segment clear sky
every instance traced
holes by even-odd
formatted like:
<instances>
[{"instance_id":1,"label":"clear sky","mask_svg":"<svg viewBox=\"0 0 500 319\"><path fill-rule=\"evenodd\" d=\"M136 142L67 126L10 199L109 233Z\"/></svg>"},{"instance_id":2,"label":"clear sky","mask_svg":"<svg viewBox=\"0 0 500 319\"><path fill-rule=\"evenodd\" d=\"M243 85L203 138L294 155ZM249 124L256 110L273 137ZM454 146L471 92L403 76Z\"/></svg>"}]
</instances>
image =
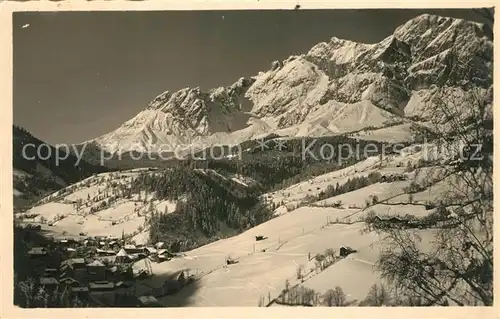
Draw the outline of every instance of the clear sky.
<instances>
[{"instance_id":1,"label":"clear sky","mask_svg":"<svg viewBox=\"0 0 500 319\"><path fill-rule=\"evenodd\" d=\"M251 76L268 69L272 61L307 52L314 44L336 37L368 43L375 43L390 35L395 28L415 16L426 12L481 21L481 17L467 10L322 10L274 11L165 11L147 12L143 11L103 12L16 12L13 19L14 71L14 124L22 126L39 138L51 143L78 143L110 132L145 108L154 97L166 90L174 91L182 88L199 86L203 89L229 85L242 76Z\"/></svg>"}]
</instances>

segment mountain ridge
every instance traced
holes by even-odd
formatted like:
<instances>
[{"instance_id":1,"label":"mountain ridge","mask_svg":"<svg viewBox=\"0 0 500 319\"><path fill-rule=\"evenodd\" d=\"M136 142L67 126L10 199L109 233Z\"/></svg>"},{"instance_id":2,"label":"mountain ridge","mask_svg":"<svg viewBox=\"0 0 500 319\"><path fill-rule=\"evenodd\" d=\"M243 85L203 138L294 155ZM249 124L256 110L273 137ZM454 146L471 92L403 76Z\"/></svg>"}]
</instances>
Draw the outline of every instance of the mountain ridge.
<instances>
[{"instance_id":1,"label":"mountain ridge","mask_svg":"<svg viewBox=\"0 0 500 319\"><path fill-rule=\"evenodd\" d=\"M410 115L405 111L414 99L424 96L420 101L429 100L443 87L452 87L465 91L472 87L488 88L492 82L492 41L488 39L484 25L460 19L423 14L396 28L393 34L378 43L366 44L332 37L329 42L317 43L307 53L290 57L282 61L274 61L268 70L252 77L242 77L230 86L214 88L204 92L199 87L182 89L175 92L166 91L154 98L144 110L115 130L89 141L111 153L160 151L180 149L205 148L215 144L226 144L233 145L273 133L283 136L296 137L302 136L347 134L371 126L381 128L404 120L409 116L422 116L418 108ZM363 123L359 121L367 111L381 116L387 120L370 125L368 120ZM356 111L360 102L364 111ZM316 126L318 122L329 124Z\"/></svg>"}]
</instances>

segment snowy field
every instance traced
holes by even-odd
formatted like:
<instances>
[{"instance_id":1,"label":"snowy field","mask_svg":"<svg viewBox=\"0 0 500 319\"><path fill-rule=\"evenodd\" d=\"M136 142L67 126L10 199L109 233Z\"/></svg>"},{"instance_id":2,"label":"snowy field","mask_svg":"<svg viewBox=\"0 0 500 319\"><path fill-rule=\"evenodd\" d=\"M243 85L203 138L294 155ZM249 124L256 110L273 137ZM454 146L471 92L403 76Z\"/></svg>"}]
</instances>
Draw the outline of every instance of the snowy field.
<instances>
[{"instance_id":1,"label":"snowy field","mask_svg":"<svg viewBox=\"0 0 500 319\"><path fill-rule=\"evenodd\" d=\"M370 157L365 160L348 167L312 178L308 180L277 191L261 195L271 202L278 204L282 204L286 206L293 207L299 204L308 196L316 196L327 189L330 185L335 186L336 184L343 185L350 179L368 176L371 173L377 172L385 176L398 175L406 175L413 178L415 174L409 174L405 173L407 163L416 164L422 153L411 148L403 149L404 155L388 155L383 158L381 163L379 156ZM379 183L360 190L355 194L343 194L341 197L317 203L319 204L330 204L334 201L340 200L344 203L348 205L362 206L366 200L372 195L376 195L380 199L384 199L404 193L403 188L409 185L410 181L400 181L402 182ZM276 213L278 215L286 212L286 209L279 208ZM423 171L420 176L426 176Z\"/></svg>"},{"instance_id":2,"label":"snowy field","mask_svg":"<svg viewBox=\"0 0 500 319\"><path fill-rule=\"evenodd\" d=\"M323 252L330 247L338 252L340 247L344 245L351 247L359 251L319 273L314 272L305 276L304 285L319 292L323 292L338 285L342 287L350 300L364 298L370 286L377 281L378 276L372 267L378 257L378 249L370 246L378 241L378 237L375 233L361 234L364 223L330 225L325 227L327 217L334 218L341 210L322 208L301 208L290 213L271 220L235 237L218 241L188 252L185 257L176 258L164 263L151 265L155 274L161 276L188 268L192 274L203 274L197 283L198 288L194 292L187 288L174 295L164 297L159 300L167 305L175 305L181 302L190 306L256 306L260 297L267 297L269 293L274 298L281 292L287 279L292 285L296 283L296 272L298 265L303 265L306 275L314 266L314 261L309 261L308 256ZM224 267L226 256L237 259L238 263ZM254 236L263 235L269 237L262 241L256 242ZM154 278L149 282L154 285Z\"/></svg>"}]
</instances>

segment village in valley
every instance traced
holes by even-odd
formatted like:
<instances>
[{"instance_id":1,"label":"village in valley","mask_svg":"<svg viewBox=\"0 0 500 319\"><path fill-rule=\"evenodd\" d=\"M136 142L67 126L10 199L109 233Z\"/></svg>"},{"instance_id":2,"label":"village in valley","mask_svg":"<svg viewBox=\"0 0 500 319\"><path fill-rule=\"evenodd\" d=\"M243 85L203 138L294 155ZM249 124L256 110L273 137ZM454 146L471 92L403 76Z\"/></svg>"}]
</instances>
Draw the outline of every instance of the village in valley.
<instances>
[{"instance_id":1,"label":"village in valley","mask_svg":"<svg viewBox=\"0 0 500 319\"><path fill-rule=\"evenodd\" d=\"M146 280L153 278L152 263L159 264L181 256L165 250L163 241L152 245L136 245L124 239L110 236L91 236L87 237L82 234L78 237L63 237L56 239L49 237L45 244L38 246L33 246L26 254L29 259L30 277L39 280L32 285L40 288L48 295L58 291L64 291L70 300L89 306L98 307L163 307L157 298L177 293L183 288L201 277L203 273L191 273L189 269L179 271L165 278L161 286L151 287ZM308 260L316 263L316 267L307 272L302 268L296 277L301 283L343 258L357 251L349 247L341 246L338 253L332 249L326 249L324 256L320 254L314 255L308 254ZM27 241L32 241L42 232L40 225L26 224L17 229ZM268 306L275 304L286 304L285 300L288 292L284 292L277 297L262 303ZM238 263L238 259L227 256L226 261L222 268ZM256 242L267 240L265 236L259 235L254 237Z\"/></svg>"},{"instance_id":2,"label":"village in valley","mask_svg":"<svg viewBox=\"0 0 500 319\"><path fill-rule=\"evenodd\" d=\"M90 237L82 236L78 238L60 238L47 245L31 248L27 253L34 276L38 281L39 286L48 291L60 289L65 289L80 301L96 306L159 306L158 302L154 296L165 295L177 291L194 279L194 276L181 271L170 279L166 280L160 289L147 292L147 286L142 287L144 293L137 297L137 284L152 275L150 263L160 263L176 257L164 248L162 241L150 246L131 244L120 238L100 236ZM33 232L40 232L40 228L27 224L22 231L25 237L36 236ZM143 261L143 268L133 268L138 261Z\"/></svg>"}]
</instances>

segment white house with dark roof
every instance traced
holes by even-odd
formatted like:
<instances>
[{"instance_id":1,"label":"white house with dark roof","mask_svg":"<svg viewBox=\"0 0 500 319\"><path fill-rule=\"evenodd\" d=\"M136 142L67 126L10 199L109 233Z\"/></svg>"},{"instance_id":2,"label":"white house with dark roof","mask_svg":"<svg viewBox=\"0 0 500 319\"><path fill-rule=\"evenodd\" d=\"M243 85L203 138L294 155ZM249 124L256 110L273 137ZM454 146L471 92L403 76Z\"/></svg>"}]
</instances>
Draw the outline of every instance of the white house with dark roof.
<instances>
[{"instance_id":1,"label":"white house with dark roof","mask_svg":"<svg viewBox=\"0 0 500 319\"><path fill-rule=\"evenodd\" d=\"M116 254L115 261L117 263L126 263L130 262L130 257L126 250L123 248Z\"/></svg>"},{"instance_id":2,"label":"white house with dark roof","mask_svg":"<svg viewBox=\"0 0 500 319\"><path fill-rule=\"evenodd\" d=\"M102 262L98 260L94 260L94 261L86 265L88 274L89 281L102 281L106 279L106 267Z\"/></svg>"},{"instance_id":3,"label":"white house with dark roof","mask_svg":"<svg viewBox=\"0 0 500 319\"><path fill-rule=\"evenodd\" d=\"M153 247L144 247L144 253L149 254L153 254L157 253L157 249Z\"/></svg>"}]
</instances>

